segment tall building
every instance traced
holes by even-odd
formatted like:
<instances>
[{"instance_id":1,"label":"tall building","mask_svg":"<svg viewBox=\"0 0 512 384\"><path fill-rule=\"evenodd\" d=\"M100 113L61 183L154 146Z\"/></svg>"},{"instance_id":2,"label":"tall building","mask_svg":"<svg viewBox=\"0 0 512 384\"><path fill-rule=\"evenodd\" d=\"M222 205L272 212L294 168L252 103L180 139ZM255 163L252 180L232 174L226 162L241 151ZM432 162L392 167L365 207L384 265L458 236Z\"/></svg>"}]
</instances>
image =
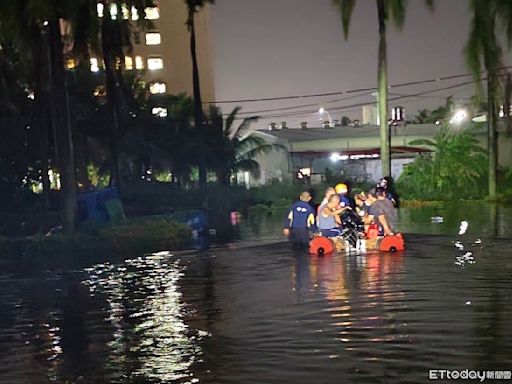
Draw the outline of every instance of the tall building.
<instances>
[{"instance_id":1,"label":"tall building","mask_svg":"<svg viewBox=\"0 0 512 384\"><path fill-rule=\"evenodd\" d=\"M133 51L125 57L125 71L141 71L143 79L147 84L148 90L152 95L165 93L175 95L183 93L193 97L192 70L192 64L190 52L190 34L186 25L187 17L187 8L184 0L161 0L155 2L155 7L147 8L144 15L138 15L135 9L129 10L125 8L121 8L122 15L118 15L119 9L115 7L107 10L100 2L98 6L98 16L103 17L116 17L130 18L135 21L140 17L144 17L150 21L152 26L144 30L136 29L134 33ZM210 24L210 10L208 5L197 13L195 18L196 34L196 45L200 74L201 93L203 101L214 101L215 97ZM91 70L98 71L98 59L93 58L91 62Z\"/></svg>"}]
</instances>

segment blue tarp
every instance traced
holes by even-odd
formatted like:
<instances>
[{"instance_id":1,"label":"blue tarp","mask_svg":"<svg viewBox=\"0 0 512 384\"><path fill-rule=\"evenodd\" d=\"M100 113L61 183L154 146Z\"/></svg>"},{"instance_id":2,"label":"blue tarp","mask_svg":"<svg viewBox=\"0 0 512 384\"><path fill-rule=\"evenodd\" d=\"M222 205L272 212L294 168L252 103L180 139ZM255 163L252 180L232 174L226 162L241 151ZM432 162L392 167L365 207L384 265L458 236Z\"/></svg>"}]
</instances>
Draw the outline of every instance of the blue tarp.
<instances>
[{"instance_id":1,"label":"blue tarp","mask_svg":"<svg viewBox=\"0 0 512 384\"><path fill-rule=\"evenodd\" d=\"M79 194L77 198L78 204L78 213L77 218L79 222L88 222L105 223L110 221L110 217L107 210L106 205L107 202L115 199L119 200L119 193L115 187L111 187Z\"/></svg>"}]
</instances>

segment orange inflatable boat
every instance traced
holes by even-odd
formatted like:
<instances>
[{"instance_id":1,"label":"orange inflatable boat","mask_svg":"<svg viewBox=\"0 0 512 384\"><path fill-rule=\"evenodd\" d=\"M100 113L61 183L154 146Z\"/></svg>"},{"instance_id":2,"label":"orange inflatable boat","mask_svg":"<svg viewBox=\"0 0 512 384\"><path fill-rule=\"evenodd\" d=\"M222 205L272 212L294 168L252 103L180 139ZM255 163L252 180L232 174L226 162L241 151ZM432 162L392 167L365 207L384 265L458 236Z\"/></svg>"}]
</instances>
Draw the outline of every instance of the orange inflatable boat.
<instances>
[{"instance_id":1,"label":"orange inflatable boat","mask_svg":"<svg viewBox=\"0 0 512 384\"><path fill-rule=\"evenodd\" d=\"M405 242L402 233L388 236L372 238L365 238L357 240L356 244L352 244L342 237L336 237L330 238L322 236L315 236L309 243L309 254L321 256L332 254L336 252L358 253L375 252L399 252L405 250Z\"/></svg>"}]
</instances>

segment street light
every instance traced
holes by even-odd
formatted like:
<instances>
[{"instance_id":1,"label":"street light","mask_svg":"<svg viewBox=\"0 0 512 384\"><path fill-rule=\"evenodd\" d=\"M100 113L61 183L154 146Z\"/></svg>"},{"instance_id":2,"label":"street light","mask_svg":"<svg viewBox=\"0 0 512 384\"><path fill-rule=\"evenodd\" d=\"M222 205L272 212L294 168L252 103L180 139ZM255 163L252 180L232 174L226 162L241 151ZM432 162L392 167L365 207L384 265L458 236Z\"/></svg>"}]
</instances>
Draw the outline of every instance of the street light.
<instances>
[{"instance_id":1,"label":"street light","mask_svg":"<svg viewBox=\"0 0 512 384\"><path fill-rule=\"evenodd\" d=\"M327 114L329 121L329 126L333 127L332 126L332 122L333 122L332 118L330 114L324 107L320 107L318 112L320 115Z\"/></svg>"},{"instance_id":2,"label":"street light","mask_svg":"<svg viewBox=\"0 0 512 384\"><path fill-rule=\"evenodd\" d=\"M332 162L335 163L341 160L348 160L349 158L349 156L347 155L342 155L339 153L335 153L337 152L333 153L329 156L329 157Z\"/></svg>"},{"instance_id":3,"label":"street light","mask_svg":"<svg viewBox=\"0 0 512 384\"><path fill-rule=\"evenodd\" d=\"M468 118L468 113L466 109L463 109L462 108L455 110L455 111L452 117L449 122L451 123L449 124L460 124Z\"/></svg>"}]
</instances>

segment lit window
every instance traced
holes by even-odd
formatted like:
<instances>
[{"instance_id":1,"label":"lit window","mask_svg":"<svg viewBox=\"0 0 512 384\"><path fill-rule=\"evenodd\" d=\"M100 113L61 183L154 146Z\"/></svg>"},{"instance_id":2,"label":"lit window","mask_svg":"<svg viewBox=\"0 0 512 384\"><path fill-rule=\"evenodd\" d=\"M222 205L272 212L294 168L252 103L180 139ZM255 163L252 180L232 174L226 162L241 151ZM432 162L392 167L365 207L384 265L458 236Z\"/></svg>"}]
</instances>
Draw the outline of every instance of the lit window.
<instances>
[{"instance_id":1,"label":"lit window","mask_svg":"<svg viewBox=\"0 0 512 384\"><path fill-rule=\"evenodd\" d=\"M301 168L297 173L297 178L299 179L310 178L312 174L312 172L311 168Z\"/></svg>"},{"instance_id":2,"label":"lit window","mask_svg":"<svg viewBox=\"0 0 512 384\"><path fill-rule=\"evenodd\" d=\"M142 57L143 56L136 56L135 59L135 66L137 70L141 70L144 69L144 61Z\"/></svg>"},{"instance_id":3,"label":"lit window","mask_svg":"<svg viewBox=\"0 0 512 384\"><path fill-rule=\"evenodd\" d=\"M158 7L148 7L145 9L146 19L150 20L154 20L159 19L160 16Z\"/></svg>"},{"instance_id":4,"label":"lit window","mask_svg":"<svg viewBox=\"0 0 512 384\"><path fill-rule=\"evenodd\" d=\"M151 94L162 94L166 92L166 84L163 82L157 82L150 84L149 89Z\"/></svg>"},{"instance_id":5,"label":"lit window","mask_svg":"<svg viewBox=\"0 0 512 384\"><path fill-rule=\"evenodd\" d=\"M126 56L125 59L125 69L128 70L133 70L133 58L129 56Z\"/></svg>"},{"instance_id":6,"label":"lit window","mask_svg":"<svg viewBox=\"0 0 512 384\"><path fill-rule=\"evenodd\" d=\"M130 18L130 14L129 9L126 4L123 3L121 6L122 14L124 20L128 20Z\"/></svg>"},{"instance_id":7,"label":"lit window","mask_svg":"<svg viewBox=\"0 0 512 384\"><path fill-rule=\"evenodd\" d=\"M98 59L96 58L91 58L90 61L90 68L91 72L98 72L99 70L99 66Z\"/></svg>"},{"instance_id":8,"label":"lit window","mask_svg":"<svg viewBox=\"0 0 512 384\"><path fill-rule=\"evenodd\" d=\"M138 11L136 7L132 6L131 11L131 17L132 21L136 21L140 18L139 17Z\"/></svg>"},{"instance_id":9,"label":"lit window","mask_svg":"<svg viewBox=\"0 0 512 384\"><path fill-rule=\"evenodd\" d=\"M110 5L110 15L112 20L116 20L117 19L118 11L117 5L114 3Z\"/></svg>"},{"instance_id":10,"label":"lit window","mask_svg":"<svg viewBox=\"0 0 512 384\"><path fill-rule=\"evenodd\" d=\"M152 108L152 113L154 116L162 118L167 117L168 113L168 112L167 108L161 107L156 107Z\"/></svg>"},{"instance_id":11,"label":"lit window","mask_svg":"<svg viewBox=\"0 0 512 384\"><path fill-rule=\"evenodd\" d=\"M161 43L161 37L160 33L156 32L152 32L150 33L146 33L146 45L160 45Z\"/></svg>"},{"instance_id":12,"label":"lit window","mask_svg":"<svg viewBox=\"0 0 512 384\"><path fill-rule=\"evenodd\" d=\"M104 4L102 3L97 3L97 13L98 17L102 18L104 15Z\"/></svg>"},{"instance_id":13,"label":"lit window","mask_svg":"<svg viewBox=\"0 0 512 384\"><path fill-rule=\"evenodd\" d=\"M148 58L147 63L148 69L151 70L158 70L163 68L163 59L161 58L154 57L152 58Z\"/></svg>"}]
</instances>

